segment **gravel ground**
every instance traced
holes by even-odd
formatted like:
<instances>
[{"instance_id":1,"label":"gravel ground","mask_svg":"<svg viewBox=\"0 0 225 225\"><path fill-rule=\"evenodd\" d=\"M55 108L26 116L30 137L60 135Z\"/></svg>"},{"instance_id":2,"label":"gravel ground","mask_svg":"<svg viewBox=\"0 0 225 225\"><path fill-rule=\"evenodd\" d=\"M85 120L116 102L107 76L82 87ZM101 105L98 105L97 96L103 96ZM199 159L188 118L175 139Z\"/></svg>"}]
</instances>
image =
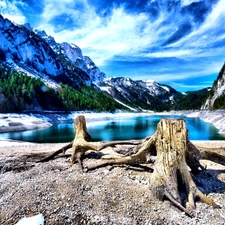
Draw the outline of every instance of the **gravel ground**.
<instances>
[{"instance_id":1,"label":"gravel ground","mask_svg":"<svg viewBox=\"0 0 225 225\"><path fill-rule=\"evenodd\" d=\"M210 206L197 201L194 212L195 218L190 218L166 200L162 202L153 199L149 187L149 182L151 173L138 168L126 167L109 167L101 168L85 173L81 172L77 164L70 167L68 161L68 157L58 157L50 162L40 163L33 163L50 152L57 150L66 144L48 144L10 143L2 142L0 149L0 224L15 224L17 221L25 216L32 216L41 213L43 214L47 225L69 224L80 225L84 224L95 225L117 225L124 225L177 224L202 225L206 224L219 225L225 224L225 162L217 163L207 160L202 160L201 163L205 166L207 166L207 170L199 173L196 177L196 181L200 190L212 197L216 203L220 205L222 209L214 209ZM223 149L225 152L225 142L194 142L198 147ZM93 164L97 159L89 158L83 162L87 165Z\"/></svg>"}]
</instances>

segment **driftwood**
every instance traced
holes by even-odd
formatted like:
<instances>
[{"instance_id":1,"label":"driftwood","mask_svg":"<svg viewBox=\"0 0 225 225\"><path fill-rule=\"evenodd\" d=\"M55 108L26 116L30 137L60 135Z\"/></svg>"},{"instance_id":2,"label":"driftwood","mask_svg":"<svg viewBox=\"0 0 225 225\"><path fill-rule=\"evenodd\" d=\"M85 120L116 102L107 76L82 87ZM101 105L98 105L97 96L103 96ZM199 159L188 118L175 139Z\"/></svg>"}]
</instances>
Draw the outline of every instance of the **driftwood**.
<instances>
[{"instance_id":1,"label":"driftwood","mask_svg":"<svg viewBox=\"0 0 225 225\"><path fill-rule=\"evenodd\" d=\"M204 169L199 162L200 158L200 152L188 139L188 132L186 128L186 122L182 119L162 119L159 123L156 131L154 135L139 142L131 142L127 141L123 142L95 143L86 141L90 138L90 136L87 131L85 116L79 116L74 121L75 138L72 142L55 152L50 156L42 160L43 162L51 159L58 154L63 152L72 147L71 166L77 160L83 172L83 168L82 158L86 152L90 150L99 151L107 147L124 144L132 144L137 153L122 157L100 160L94 165L87 168L87 171L95 169L103 166L112 165L123 165L123 164L136 166L142 164L150 163L154 162L154 170L151 177L150 186L152 192L156 198L161 199L167 198L168 199L188 215L192 216L188 209L189 208L195 208L195 199L199 199L201 201L214 207L219 207L213 200L202 193L197 187L192 178L192 174ZM186 209L182 204L179 187L185 190L187 195L186 204ZM178 185L178 183L182 183L182 185Z\"/></svg>"}]
</instances>

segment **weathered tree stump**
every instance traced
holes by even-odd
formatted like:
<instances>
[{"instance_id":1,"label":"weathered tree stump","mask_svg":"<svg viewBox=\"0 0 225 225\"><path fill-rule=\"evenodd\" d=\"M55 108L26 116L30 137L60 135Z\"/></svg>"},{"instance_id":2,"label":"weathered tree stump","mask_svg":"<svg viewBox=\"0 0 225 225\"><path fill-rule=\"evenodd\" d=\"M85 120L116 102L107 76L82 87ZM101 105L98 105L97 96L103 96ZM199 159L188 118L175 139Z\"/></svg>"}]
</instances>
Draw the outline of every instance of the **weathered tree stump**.
<instances>
[{"instance_id":1,"label":"weathered tree stump","mask_svg":"<svg viewBox=\"0 0 225 225\"><path fill-rule=\"evenodd\" d=\"M77 160L81 169L82 170L83 170L83 166L82 159L81 159L85 152L89 150L93 150L98 151L99 149L97 146L91 143L86 141L86 139L90 139L91 137L87 131L86 122L86 120L84 116L79 116L75 119L74 124L75 138L72 145L72 151L73 151L70 162L72 166L74 163L77 158Z\"/></svg>"},{"instance_id":2,"label":"weathered tree stump","mask_svg":"<svg viewBox=\"0 0 225 225\"><path fill-rule=\"evenodd\" d=\"M90 134L88 133L86 125L86 120L84 116L78 116L74 121L74 129L75 137L73 141L54 152L45 158L37 162L46 162L52 159L56 156L61 153L65 154L65 153L68 149L72 148L72 155L70 160L70 164L73 165L77 159L80 168L83 172L83 165L82 158L86 152L90 150L99 151L107 147L118 145L118 144L123 145L129 144L130 145L136 145L140 142L134 141L115 141L103 143L90 142L86 141L91 138Z\"/></svg>"},{"instance_id":3,"label":"weathered tree stump","mask_svg":"<svg viewBox=\"0 0 225 225\"><path fill-rule=\"evenodd\" d=\"M167 119L162 119L157 126L157 130L154 136L156 136L156 141L155 143L157 151L157 157L154 166L154 171L151 177L151 189L154 194L157 198L162 199L166 197L171 200L172 198L176 202L180 204L182 203L178 188L178 183L183 183L182 187L186 190L188 199L187 206L195 209L195 199L198 197L201 201L205 203L213 206L218 207L213 200L202 193L196 186L189 171L188 163L195 173L200 165L198 161L199 153L194 147L188 140L188 130L187 132L185 121L181 119L175 119L171 120Z\"/></svg>"},{"instance_id":4,"label":"weathered tree stump","mask_svg":"<svg viewBox=\"0 0 225 225\"><path fill-rule=\"evenodd\" d=\"M77 160L82 171L83 169L82 156L89 150L99 151L110 146L132 144L136 149L136 153L131 155L118 158L113 158L105 160L99 160L95 165L87 167L87 170L95 169L103 166L112 165L117 165L126 164L136 166L150 162L154 162L154 170L152 176L151 175L150 187L155 197L159 199L167 198L190 216L192 216L186 208L182 205L182 201L179 188L183 188L187 195L186 202L186 206L193 208L195 207L195 199L198 198L203 202L214 207L219 207L213 200L205 195L198 189L193 180L190 172L195 173L199 171L199 169L204 169L199 162L200 158L200 152L188 139L188 133L184 119L162 119L158 124L157 129L154 135L146 138L142 142L127 141L123 141L103 143L95 143L86 141L90 138L90 136L87 131L85 116L78 116L74 122L75 137L73 141L41 161L46 161L51 159L58 154L72 147L71 165Z\"/></svg>"},{"instance_id":5,"label":"weathered tree stump","mask_svg":"<svg viewBox=\"0 0 225 225\"><path fill-rule=\"evenodd\" d=\"M178 184L183 183L182 187L183 191L186 191L187 197L187 202L186 206L193 208L195 208L195 199L198 198L203 202L214 207L219 207L213 200L202 193L195 184L190 173L189 168L194 173L199 171L199 168L204 169L199 162L200 157L200 153L196 147L188 140L188 133L184 119L162 119L158 124L156 132L152 137L146 138L143 142L137 146L138 152L130 156L120 158L105 160L89 168L89 169L93 169L107 165L120 164L136 165L142 163L147 163L149 159L151 160L153 155L156 155L156 160L154 164L154 171L151 177L150 186L154 196L161 200L165 197L190 216L193 215L184 207L183 207Z\"/></svg>"}]
</instances>

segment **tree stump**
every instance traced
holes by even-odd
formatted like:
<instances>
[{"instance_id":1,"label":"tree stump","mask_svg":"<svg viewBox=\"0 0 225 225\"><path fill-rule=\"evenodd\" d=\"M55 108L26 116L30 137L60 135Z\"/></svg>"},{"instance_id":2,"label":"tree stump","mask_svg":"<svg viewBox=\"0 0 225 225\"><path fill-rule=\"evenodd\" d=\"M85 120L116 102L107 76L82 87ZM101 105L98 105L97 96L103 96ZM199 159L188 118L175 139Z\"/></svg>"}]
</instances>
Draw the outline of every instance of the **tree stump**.
<instances>
[{"instance_id":1,"label":"tree stump","mask_svg":"<svg viewBox=\"0 0 225 225\"><path fill-rule=\"evenodd\" d=\"M156 141L157 157L154 166L154 171L151 178L151 189L156 197L160 199L164 197L171 198L180 203L181 205L181 200L178 189L178 183L182 183L185 188L188 197L188 201L187 205L191 207L191 208L195 208L195 198L199 197L200 201L201 201L213 206L216 207L218 206L208 197L201 192L196 186L190 174L188 166L186 162L186 156L189 156L188 162L189 160L193 166L193 162L195 160L196 154L187 153L190 145L188 139L188 130L187 132L185 121L181 119L164 119L159 122L155 136L156 136ZM190 155L193 160L190 160Z\"/></svg>"},{"instance_id":2,"label":"tree stump","mask_svg":"<svg viewBox=\"0 0 225 225\"><path fill-rule=\"evenodd\" d=\"M70 164L73 165L75 162L77 160L82 171L84 170L83 165L82 158L86 152L90 150L99 151L103 149L111 146L111 147L119 144L122 145L128 145L126 144L132 145L136 145L140 143L139 141L114 141L103 143L90 142L86 141L91 138L90 134L87 132L86 121L85 117L81 115L77 117L74 121L74 129L75 137L73 141L64 146L38 162L46 162L52 159L56 156L61 153L65 154L65 153L68 149L72 148L72 155L70 160Z\"/></svg>"},{"instance_id":3,"label":"tree stump","mask_svg":"<svg viewBox=\"0 0 225 225\"><path fill-rule=\"evenodd\" d=\"M162 119L158 124L157 129L154 135L145 139L142 143L137 146L138 152L130 156L123 157L114 159L104 160L88 169L92 169L108 165L119 164L138 165L136 164L146 163L155 155L154 171L151 177L150 187L155 197L161 200L165 197L167 198L183 211L187 213L190 217L192 215L182 204L182 200L180 196L179 184L182 183L181 187L182 191L186 191L187 197L187 207L195 208L195 199L198 198L203 202L214 207L219 207L213 200L205 195L198 189L193 180L189 170L195 173L199 171L199 168L204 169L199 162L200 157L200 153L196 147L188 140L188 129L187 131L185 120L181 119Z\"/></svg>"},{"instance_id":4,"label":"tree stump","mask_svg":"<svg viewBox=\"0 0 225 225\"><path fill-rule=\"evenodd\" d=\"M78 116L74 122L75 137L73 141L57 151L47 158L48 160L57 154L72 147L73 152L71 158L71 165L77 160L82 171L83 169L82 156L89 150L99 151L109 146L133 144L136 149L136 153L129 156L125 156L120 158L113 158L99 161L94 165L87 168L88 169L95 169L99 167L116 164L119 165L123 164L134 165L136 166L150 161L154 163L154 171L151 177L150 187L155 197L162 200L165 197L190 216L192 216L186 208L182 204L182 200L180 194L180 189L184 189L186 192L186 206L193 208L195 207L195 199L198 198L203 202L214 207L219 207L213 200L205 195L198 189L193 180L190 171L194 173L199 171L199 168L204 169L199 162L200 158L200 152L188 139L188 132L185 121L182 119L162 119L158 124L157 129L154 135L146 138L142 141L137 143L132 141L118 141L98 144L86 141L90 136L87 131L85 116ZM46 161L44 158L42 161Z\"/></svg>"},{"instance_id":5,"label":"tree stump","mask_svg":"<svg viewBox=\"0 0 225 225\"><path fill-rule=\"evenodd\" d=\"M77 160L82 171L83 171L83 168L82 157L86 151L91 150L99 151L98 150L100 149L95 145L86 141L86 139L90 139L91 137L87 131L86 122L86 120L84 116L79 116L75 119L74 123L74 127L75 137L72 144L72 150L73 152L70 161L71 165L74 164L75 160L77 159Z\"/></svg>"}]
</instances>

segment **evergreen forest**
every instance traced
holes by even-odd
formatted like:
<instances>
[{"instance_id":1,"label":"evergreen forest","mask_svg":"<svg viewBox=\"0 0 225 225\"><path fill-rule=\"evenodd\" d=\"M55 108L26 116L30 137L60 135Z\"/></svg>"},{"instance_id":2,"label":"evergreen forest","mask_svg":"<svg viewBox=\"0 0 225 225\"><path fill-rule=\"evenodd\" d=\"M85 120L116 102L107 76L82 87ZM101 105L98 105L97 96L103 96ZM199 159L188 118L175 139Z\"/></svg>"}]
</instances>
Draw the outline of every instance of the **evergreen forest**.
<instances>
[{"instance_id":1,"label":"evergreen forest","mask_svg":"<svg viewBox=\"0 0 225 225\"><path fill-rule=\"evenodd\" d=\"M0 112L21 112L26 110L33 111L51 110L64 111L72 111L89 110L98 112L101 111L107 111L112 112L118 109L124 109L126 108L114 100L111 96L107 95L100 91L92 87L84 85L80 86L79 89L75 89L67 85L60 83L60 87L56 89L50 88L43 83L39 78L35 78L28 76L24 73L15 71L7 67L0 65Z\"/></svg>"}]
</instances>

